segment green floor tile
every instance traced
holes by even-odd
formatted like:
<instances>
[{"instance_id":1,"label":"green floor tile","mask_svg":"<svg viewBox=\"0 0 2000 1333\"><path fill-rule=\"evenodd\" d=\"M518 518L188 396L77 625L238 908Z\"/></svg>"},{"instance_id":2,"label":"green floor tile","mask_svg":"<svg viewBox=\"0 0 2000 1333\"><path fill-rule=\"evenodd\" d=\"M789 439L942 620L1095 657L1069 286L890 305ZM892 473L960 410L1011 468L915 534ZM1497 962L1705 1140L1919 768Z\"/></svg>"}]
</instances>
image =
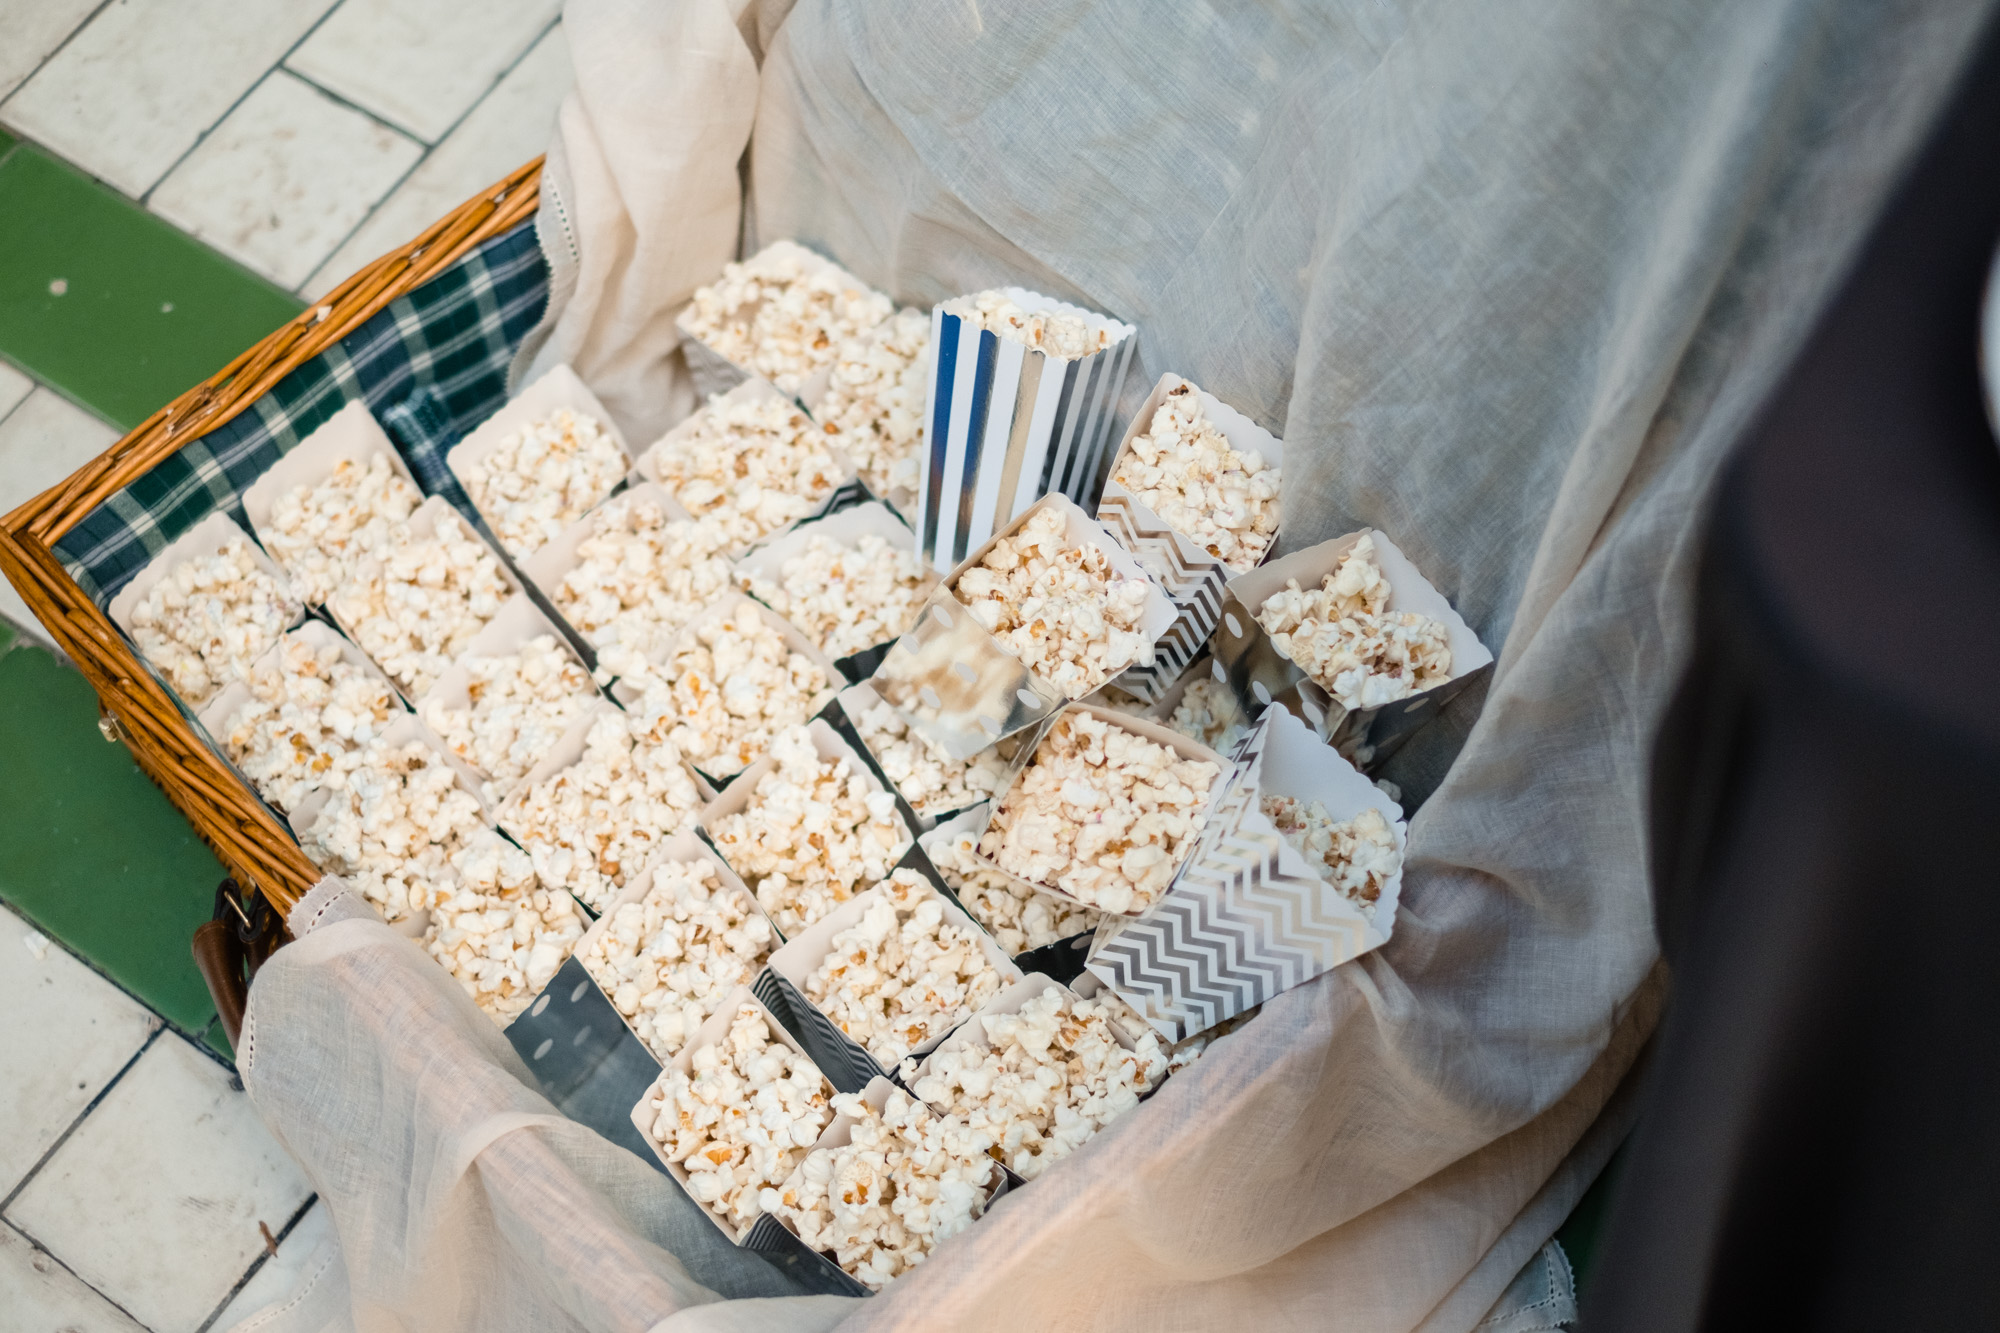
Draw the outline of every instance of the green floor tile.
<instances>
[{"instance_id":1,"label":"green floor tile","mask_svg":"<svg viewBox=\"0 0 2000 1333\"><path fill-rule=\"evenodd\" d=\"M40 150L24 143L0 159L0 351L30 373L127 430L218 369L303 308L294 298Z\"/></svg>"},{"instance_id":2,"label":"green floor tile","mask_svg":"<svg viewBox=\"0 0 2000 1333\"><path fill-rule=\"evenodd\" d=\"M0 892L0 899L59 939L184 1031L200 1033L215 1009L190 954L191 932L211 915L215 887L225 872L192 829L136 766L127 750L100 737L94 693L78 673L39 645L24 644L0 657Z\"/></svg>"}]
</instances>

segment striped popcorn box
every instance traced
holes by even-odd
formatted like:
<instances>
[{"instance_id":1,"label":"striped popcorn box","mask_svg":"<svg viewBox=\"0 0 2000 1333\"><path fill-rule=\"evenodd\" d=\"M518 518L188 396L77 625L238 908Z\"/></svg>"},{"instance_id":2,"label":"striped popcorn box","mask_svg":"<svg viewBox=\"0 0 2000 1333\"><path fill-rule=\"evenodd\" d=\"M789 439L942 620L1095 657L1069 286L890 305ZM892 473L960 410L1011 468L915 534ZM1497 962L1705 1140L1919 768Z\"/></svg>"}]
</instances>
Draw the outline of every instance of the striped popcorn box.
<instances>
[{"instance_id":1,"label":"striped popcorn box","mask_svg":"<svg viewBox=\"0 0 2000 1333\"><path fill-rule=\"evenodd\" d=\"M1154 663L1126 670L1115 684L1145 703L1158 700L1202 652L1220 620L1224 586L1232 575L1253 569L1276 544L1277 531L1260 536L1261 549L1234 567L1206 546L1201 537L1178 531L1118 480L1136 440L1150 431L1157 413L1170 394L1194 393L1203 416L1239 454L1257 454L1272 468L1282 467L1283 443L1249 419L1178 375L1165 373L1130 424L1114 456L1095 516L1166 592L1175 605L1177 620L1157 644Z\"/></svg>"},{"instance_id":2,"label":"striped popcorn box","mask_svg":"<svg viewBox=\"0 0 2000 1333\"><path fill-rule=\"evenodd\" d=\"M1118 400L1137 345L1135 327L1017 287L942 302L932 311L934 356L918 502L918 552L936 568L950 569L1045 494L1063 493L1088 509L1095 501L1114 434ZM1043 321L1058 322L1057 335L1081 334L1074 343L1061 335L1041 338L1050 351L993 331L994 324L1023 329L1023 339L1043 333Z\"/></svg>"},{"instance_id":3,"label":"striped popcorn box","mask_svg":"<svg viewBox=\"0 0 2000 1333\"><path fill-rule=\"evenodd\" d=\"M1157 906L1139 921L1108 921L1093 946L1085 971L1112 988L1170 1044L1195 1035L1384 944L1391 937L1400 891L1407 832L1401 808L1287 710L1271 708L1246 747L1189 860ZM1290 841L1263 810L1265 798L1274 796L1320 806L1335 824L1375 810L1395 847L1390 869L1374 883L1371 901L1342 892Z\"/></svg>"}]
</instances>

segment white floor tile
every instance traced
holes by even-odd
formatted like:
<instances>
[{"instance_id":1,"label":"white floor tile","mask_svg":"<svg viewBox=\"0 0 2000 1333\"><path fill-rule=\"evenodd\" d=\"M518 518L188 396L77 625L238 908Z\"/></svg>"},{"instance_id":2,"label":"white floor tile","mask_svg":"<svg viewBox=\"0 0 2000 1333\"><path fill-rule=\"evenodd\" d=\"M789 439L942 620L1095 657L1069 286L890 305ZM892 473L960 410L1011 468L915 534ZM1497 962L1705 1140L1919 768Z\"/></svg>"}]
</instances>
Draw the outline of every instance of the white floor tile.
<instances>
[{"instance_id":1,"label":"white floor tile","mask_svg":"<svg viewBox=\"0 0 2000 1333\"><path fill-rule=\"evenodd\" d=\"M308 1264L316 1262L332 1239L331 1219L324 1204L316 1202L280 1242L278 1254L267 1259L211 1325L215 1333L226 1333L236 1324L256 1312L287 1299L295 1293Z\"/></svg>"},{"instance_id":2,"label":"white floor tile","mask_svg":"<svg viewBox=\"0 0 2000 1333\"><path fill-rule=\"evenodd\" d=\"M134 197L143 195L330 9L335 0L136 0L120 0L106 6L0 108L0 120Z\"/></svg>"},{"instance_id":3,"label":"white floor tile","mask_svg":"<svg viewBox=\"0 0 2000 1333\"><path fill-rule=\"evenodd\" d=\"M10 1227L0 1223L0 1313L4 1313L8 1333L146 1333L141 1326Z\"/></svg>"},{"instance_id":4,"label":"white floor tile","mask_svg":"<svg viewBox=\"0 0 2000 1333\"><path fill-rule=\"evenodd\" d=\"M0 0L0 33L5 33L5 40L0 42L0 99L4 97L30 75L96 8L100 0Z\"/></svg>"},{"instance_id":5,"label":"white floor tile","mask_svg":"<svg viewBox=\"0 0 2000 1333\"><path fill-rule=\"evenodd\" d=\"M476 192L546 151L553 134L557 112L573 81L573 69L562 29L553 27L342 246L302 289L314 301L368 262L404 244Z\"/></svg>"},{"instance_id":6,"label":"white floor tile","mask_svg":"<svg viewBox=\"0 0 2000 1333\"><path fill-rule=\"evenodd\" d=\"M71 1270L157 1333L192 1333L219 1306L263 1248L260 1221L276 1233L311 1194L303 1174L266 1131L244 1093L232 1090L228 1072L171 1032L155 1041L8 1206L6 1220L57 1256Z\"/></svg>"},{"instance_id":7,"label":"white floor tile","mask_svg":"<svg viewBox=\"0 0 2000 1333\"><path fill-rule=\"evenodd\" d=\"M158 186L149 200L151 210L284 286L294 287L312 273L425 152L421 145L282 70L275 71Z\"/></svg>"},{"instance_id":8,"label":"white floor tile","mask_svg":"<svg viewBox=\"0 0 2000 1333\"><path fill-rule=\"evenodd\" d=\"M11 1034L0 1046L0 1174L0 1199L7 1195L138 1050L159 1024L150 1012L4 907L0 907L0 1007Z\"/></svg>"},{"instance_id":9,"label":"white floor tile","mask_svg":"<svg viewBox=\"0 0 2000 1333\"><path fill-rule=\"evenodd\" d=\"M343 97L434 144L474 104L558 14L561 0L348 0L286 61L291 68Z\"/></svg>"},{"instance_id":10,"label":"white floor tile","mask_svg":"<svg viewBox=\"0 0 2000 1333\"><path fill-rule=\"evenodd\" d=\"M114 443L122 432L76 407L47 387L36 387L0 424L0 515L65 478ZM0 613L24 625L36 625L36 621L9 582L0 577Z\"/></svg>"},{"instance_id":11,"label":"white floor tile","mask_svg":"<svg viewBox=\"0 0 2000 1333\"><path fill-rule=\"evenodd\" d=\"M0 361L0 421L4 421L5 417L26 398L36 385L31 378L7 363Z\"/></svg>"}]
</instances>

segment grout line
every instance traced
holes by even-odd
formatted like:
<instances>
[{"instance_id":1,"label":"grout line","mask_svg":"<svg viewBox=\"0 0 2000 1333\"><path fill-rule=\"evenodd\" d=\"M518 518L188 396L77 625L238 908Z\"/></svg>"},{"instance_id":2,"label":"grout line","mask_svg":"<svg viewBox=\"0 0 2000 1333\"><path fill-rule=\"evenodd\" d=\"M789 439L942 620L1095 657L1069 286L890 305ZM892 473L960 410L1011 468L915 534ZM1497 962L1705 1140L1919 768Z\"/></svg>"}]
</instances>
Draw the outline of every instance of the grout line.
<instances>
[{"instance_id":1,"label":"grout line","mask_svg":"<svg viewBox=\"0 0 2000 1333\"><path fill-rule=\"evenodd\" d=\"M222 1314L256 1275L274 1256L267 1250L255 1258L235 1285L221 1300L204 1323L194 1333L208 1333ZM317 1193L311 1195L277 1233L275 1240L279 1250L318 1200Z\"/></svg>"},{"instance_id":2,"label":"grout line","mask_svg":"<svg viewBox=\"0 0 2000 1333\"><path fill-rule=\"evenodd\" d=\"M145 1328L126 1308L83 1278L62 1259L28 1233L9 1221L0 1218L0 1226L4 1226L28 1243L37 1252L46 1256L79 1284L125 1316L137 1327Z\"/></svg>"},{"instance_id":3,"label":"grout line","mask_svg":"<svg viewBox=\"0 0 2000 1333\"><path fill-rule=\"evenodd\" d=\"M62 41L41 60L0 103L0 110L32 82L77 36L94 22L100 14L112 4L115 0L103 0L91 12L75 25Z\"/></svg>"},{"instance_id":4,"label":"grout line","mask_svg":"<svg viewBox=\"0 0 2000 1333\"><path fill-rule=\"evenodd\" d=\"M559 12L493 80L489 86L426 149L425 153L398 178L349 232L344 235L292 292L311 303L304 292L329 261L366 228L370 221L493 94L502 82L517 69L563 21ZM288 68L290 73L332 96L337 96L306 76Z\"/></svg>"},{"instance_id":5,"label":"grout line","mask_svg":"<svg viewBox=\"0 0 2000 1333\"><path fill-rule=\"evenodd\" d=\"M0 1216L4 1213L54 1156L60 1151L67 1141L117 1085L138 1060L157 1042L168 1026L155 1015L160 1023L138 1049L77 1116L27 1173L0 1202Z\"/></svg>"}]
</instances>

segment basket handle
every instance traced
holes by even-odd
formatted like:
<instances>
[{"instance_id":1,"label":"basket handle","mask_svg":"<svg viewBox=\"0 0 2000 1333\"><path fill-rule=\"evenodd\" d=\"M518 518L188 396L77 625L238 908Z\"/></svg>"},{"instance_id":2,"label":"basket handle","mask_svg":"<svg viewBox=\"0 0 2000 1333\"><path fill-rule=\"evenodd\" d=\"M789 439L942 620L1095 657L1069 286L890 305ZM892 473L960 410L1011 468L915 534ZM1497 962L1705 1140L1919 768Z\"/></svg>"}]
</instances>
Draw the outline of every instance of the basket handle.
<instances>
[{"instance_id":1,"label":"basket handle","mask_svg":"<svg viewBox=\"0 0 2000 1333\"><path fill-rule=\"evenodd\" d=\"M234 878L226 878L218 885L212 919L196 928L192 941L193 958L208 988L232 1048L239 1046L249 983L263 963L284 943L283 923L261 895L252 895L247 904Z\"/></svg>"}]
</instances>

